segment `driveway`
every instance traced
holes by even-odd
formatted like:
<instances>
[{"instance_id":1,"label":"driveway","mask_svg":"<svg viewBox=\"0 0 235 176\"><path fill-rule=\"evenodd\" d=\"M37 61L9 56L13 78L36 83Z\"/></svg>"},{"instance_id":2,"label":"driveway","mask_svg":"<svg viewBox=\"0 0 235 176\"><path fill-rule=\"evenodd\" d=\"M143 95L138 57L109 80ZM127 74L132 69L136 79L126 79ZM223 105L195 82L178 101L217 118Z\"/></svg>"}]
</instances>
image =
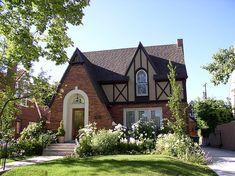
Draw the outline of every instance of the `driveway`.
<instances>
[{"instance_id":1,"label":"driveway","mask_svg":"<svg viewBox=\"0 0 235 176\"><path fill-rule=\"evenodd\" d=\"M207 147L203 147L204 152L206 153L208 164L209 167L213 170L220 176L235 176L235 151L221 149L217 148Z\"/></svg>"}]
</instances>

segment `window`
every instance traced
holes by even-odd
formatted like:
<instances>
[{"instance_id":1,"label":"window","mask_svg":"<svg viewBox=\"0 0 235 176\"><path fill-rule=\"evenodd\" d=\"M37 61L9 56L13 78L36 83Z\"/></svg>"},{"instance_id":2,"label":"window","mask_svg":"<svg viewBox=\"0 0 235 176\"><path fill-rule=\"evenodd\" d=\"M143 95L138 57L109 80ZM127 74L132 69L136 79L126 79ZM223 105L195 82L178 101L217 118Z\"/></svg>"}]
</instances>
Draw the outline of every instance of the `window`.
<instances>
[{"instance_id":1,"label":"window","mask_svg":"<svg viewBox=\"0 0 235 176\"><path fill-rule=\"evenodd\" d=\"M136 123L135 122L135 111L127 111L126 114L126 124L127 128L131 128L132 124Z\"/></svg>"},{"instance_id":2,"label":"window","mask_svg":"<svg viewBox=\"0 0 235 176\"><path fill-rule=\"evenodd\" d=\"M84 104L85 102L83 98L82 98L78 93L74 99L73 98L72 104Z\"/></svg>"},{"instance_id":3,"label":"window","mask_svg":"<svg viewBox=\"0 0 235 176\"><path fill-rule=\"evenodd\" d=\"M151 120L155 122L157 126L157 127L159 130L162 126L162 110L159 106L158 108L137 108L133 109L127 108L129 109L124 109L124 124L128 129L132 127L131 126L139 120L141 119L145 121L149 121Z\"/></svg>"},{"instance_id":4,"label":"window","mask_svg":"<svg viewBox=\"0 0 235 176\"><path fill-rule=\"evenodd\" d=\"M147 73L142 69L140 70L136 73L136 95L139 96L147 96L148 94L148 82Z\"/></svg>"}]
</instances>

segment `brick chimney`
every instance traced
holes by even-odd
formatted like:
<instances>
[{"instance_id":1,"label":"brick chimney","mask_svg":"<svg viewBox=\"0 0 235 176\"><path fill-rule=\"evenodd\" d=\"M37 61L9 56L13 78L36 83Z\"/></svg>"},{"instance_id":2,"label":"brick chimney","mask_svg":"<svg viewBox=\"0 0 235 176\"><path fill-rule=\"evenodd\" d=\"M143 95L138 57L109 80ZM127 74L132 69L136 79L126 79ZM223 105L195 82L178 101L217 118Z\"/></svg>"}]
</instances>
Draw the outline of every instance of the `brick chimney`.
<instances>
[{"instance_id":1,"label":"brick chimney","mask_svg":"<svg viewBox=\"0 0 235 176\"><path fill-rule=\"evenodd\" d=\"M183 53L184 52L183 43L183 39L177 39L177 42L176 43L178 48L182 48Z\"/></svg>"}]
</instances>

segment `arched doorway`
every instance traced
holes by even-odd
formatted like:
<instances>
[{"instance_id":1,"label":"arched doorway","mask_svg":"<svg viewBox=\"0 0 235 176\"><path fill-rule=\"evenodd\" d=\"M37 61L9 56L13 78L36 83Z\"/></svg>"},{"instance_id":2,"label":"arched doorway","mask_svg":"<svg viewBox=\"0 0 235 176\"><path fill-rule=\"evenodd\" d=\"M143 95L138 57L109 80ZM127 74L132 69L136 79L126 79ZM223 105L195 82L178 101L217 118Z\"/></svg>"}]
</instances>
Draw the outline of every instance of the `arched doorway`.
<instances>
[{"instance_id":1,"label":"arched doorway","mask_svg":"<svg viewBox=\"0 0 235 176\"><path fill-rule=\"evenodd\" d=\"M83 91L76 88L78 87L75 87L75 89L66 94L66 95L63 102L63 117L65 132L65 141L70 141L74 140L78 132L78 130L88 124L88 109L89 103L87 94Z\"/></svg>"}]
</instances>

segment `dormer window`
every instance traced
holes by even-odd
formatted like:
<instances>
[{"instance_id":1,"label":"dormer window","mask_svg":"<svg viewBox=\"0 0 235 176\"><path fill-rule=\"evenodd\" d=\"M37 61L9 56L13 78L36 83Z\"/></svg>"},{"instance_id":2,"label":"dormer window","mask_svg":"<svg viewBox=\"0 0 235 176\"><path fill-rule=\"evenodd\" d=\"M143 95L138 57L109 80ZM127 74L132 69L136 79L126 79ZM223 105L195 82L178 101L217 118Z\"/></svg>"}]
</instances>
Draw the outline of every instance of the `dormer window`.
<instances>
[{"instance_id":1,"label":"dormer window","mask_svg":"<svg viewBox=\"0 0 235 176\"><path fill-rule=\"evenodd\" d=\"M148 96L148 79L147 74L145 70L142 69L140 70L136 73L136 95L139 96Z\"/></svg>"}]
</instances>

